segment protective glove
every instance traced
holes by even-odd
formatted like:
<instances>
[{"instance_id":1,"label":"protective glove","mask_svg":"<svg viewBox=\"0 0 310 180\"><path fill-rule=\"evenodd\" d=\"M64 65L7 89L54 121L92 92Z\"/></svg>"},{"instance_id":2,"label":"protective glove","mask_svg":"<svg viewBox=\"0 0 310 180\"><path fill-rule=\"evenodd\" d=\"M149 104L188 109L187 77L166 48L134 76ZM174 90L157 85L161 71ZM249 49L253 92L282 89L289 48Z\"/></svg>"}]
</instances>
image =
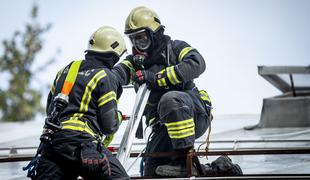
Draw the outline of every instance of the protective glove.
<instances>
[{"instance_id":1,"label":"protective glove","mask_svg":"<svg viewBox=\"0 0 310 180\"><path fill-rule=\"evenodd\" d=\"M182 82L174 69L175 69L173 65L162 70L155 74L155 80L158 86L165 89L174 89L178 90L179 89L183 89L184 85L184 83Z\"/></svg>"},{"instance_id":2,"label":"protective glove","mask_svg":"<svg viewBox=\"0 0 310 180\"><path fill-rule=\"evenodd\" d=\"M147 83L151 85L156 85L155 78L155 74L153 72L145 70L139 70L137 71L136 72L136 73L133 78L133 81L139 84L140 85L144 83Z\"/></svg>"},{"instance_id":3,"label":"protective glove","mask_svg":"<svg viewBox=\"0 0 310 180\"><path fill-rule=\"evenodd\" d=\"M111 175L111 171L108 159L104 153L100 153L97 149L97 145L91 142L85 142L81 144L81 155L82 165L83 171L89 175L95 176L92 178L105 177L109 176Z\"/></svg>"}]
</instances>

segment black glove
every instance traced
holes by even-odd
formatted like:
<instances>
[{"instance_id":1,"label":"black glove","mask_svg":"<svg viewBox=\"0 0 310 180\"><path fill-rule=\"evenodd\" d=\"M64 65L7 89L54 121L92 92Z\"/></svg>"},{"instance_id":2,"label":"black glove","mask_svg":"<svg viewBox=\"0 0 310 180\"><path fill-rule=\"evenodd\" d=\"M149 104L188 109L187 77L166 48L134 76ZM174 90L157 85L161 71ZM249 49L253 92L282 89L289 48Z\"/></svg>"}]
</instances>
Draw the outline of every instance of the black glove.
<instances>
[{"instance_id":1,"label":"black glove","mask_svg":"<svg viewBox=\"0 0 310 180\"><path fill-rule=\"evenodd\" d=\"M151 85L155 85L156 84L155 79L155 74L153 72L145 70L138 70L134 76L132 80L140 85L144 83L147 83Z\"/></svg>"},{"instance_id":2,"label":"black glove","mask_svg":"<svg viewBox=\"0 0 310 180\"><path fill-rule=\"evenodd\" d=\"M81 144L81 153L82 167L84 172L87 177L98 178L106 177L111 175L111 171L108 159L104 153L100 153L97 149L97 145L91 142L86 142Z\"/></svg>"}]
</instances>

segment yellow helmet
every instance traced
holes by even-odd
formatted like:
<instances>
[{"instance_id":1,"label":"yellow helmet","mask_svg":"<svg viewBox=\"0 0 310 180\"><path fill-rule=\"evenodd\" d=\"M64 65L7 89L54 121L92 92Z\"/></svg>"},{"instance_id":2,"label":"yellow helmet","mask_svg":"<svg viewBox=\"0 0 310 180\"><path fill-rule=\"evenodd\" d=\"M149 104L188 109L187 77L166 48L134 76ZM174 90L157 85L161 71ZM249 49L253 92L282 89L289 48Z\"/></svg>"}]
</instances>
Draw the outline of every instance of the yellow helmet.
<instances>
[{"instance_id":1,"label":"yellow helmet","mask_svg":"<svg viewBox=\"0 0 310 180\"><path fill-rule=\"evenodd\" d=\"M126 50L126 45L124 40L121 34L116 30L112 27L108 26L102 26L92 34L89 40L88 45L86 52L90 51L102 53L113 53L117 55L119 58Z\"/></svg>"},{"instance_id":2,"label":"yellow helmet","mask_svg":"<svg viewBox=\"0 0 310 180\"><path fill-rule=\"evenodd\" d=\"M141 6L133 9L128 16L126 20L125 27L125 34L128 34L138 30L144 29L148 29L152 32L155 32L162 27L160 20L157 14L152 10L146 7Z\"/></svg>"}]
</instances>

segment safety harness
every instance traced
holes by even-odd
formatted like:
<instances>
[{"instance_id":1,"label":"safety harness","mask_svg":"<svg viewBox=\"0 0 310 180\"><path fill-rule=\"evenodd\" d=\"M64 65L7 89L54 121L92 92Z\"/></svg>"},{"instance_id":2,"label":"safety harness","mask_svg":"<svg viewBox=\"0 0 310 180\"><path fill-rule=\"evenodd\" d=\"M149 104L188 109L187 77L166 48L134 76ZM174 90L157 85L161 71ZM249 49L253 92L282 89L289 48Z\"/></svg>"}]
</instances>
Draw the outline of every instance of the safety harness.
<instances>
[{"instance_id":1,"label":"safety harness","mask_svg":"<svg viewBox=\"0 0 310 180\"><path fill-rule=\"evenodd\" d=\"M90 124L92 125L90 126L88 121L84 120L81 113L76 113L79 114L78 116L74 115L72 117L68 117L61 122L61 129L65 130L69 130L85 132L93 137L96 140L94 141L98 146L98 150L101 151L102 147L102 143L104 143L104 139L105 139L104 135L100 132L100 130L98 126L95 122ZM65 80L62 87L61 92L63 94L69 95L73 86L76 80L77 75L79 71L79 67L82 61L75 61L71 65ZM91 127L95 128L96 132L94 132L94 131Z\"/></svg>"},{"instance_id":2,"label":"safety harness","mask_svg":"<svg viewBox=\"0 0 310 180\"><path fill-rule=\"evenodd\" d=\"M68 105L69 102L69 96L75 83L79 70L82 60L77 60L79 61L74 61L72 62L68 71L65 79L63 83L57 83L56 87L59 89L61 88L61 90L54 99L54 105L55 106L59 97L62 97L63 100L64 98ZM56 131L61 129L65 129L62 122L61 124L59 120L59 114L62 112L56 112L58 113L58 117L52 117L51 122L50 122L47 124L54 126L52 127L56 127ZM60 110L61 111L63 111L64 108ZM55 111L55 108L54 106L54 109L53 111ZM53 113L54 112L50 113L53 114Z\"/></svg>"},{"instance_id":3,"label":"safety harness","mask_svg":"<svg viewBox=\"0 0 310 180\"><path fill-rule=\"evenodd\" d=\"M82 60L78 60L80 61L74 61L71 65L70 67L67 75L61 89L61 93L67 96L69 96L70 93L75 83L79 70ZM61 122L61 129L73 130L78 131L82 131L87 133L94 137L96 137L96 133L92 130L86 121L81 120L77 117L73 117L75 118L71 118L68 120Z\"/></svg>"}]
</instances>

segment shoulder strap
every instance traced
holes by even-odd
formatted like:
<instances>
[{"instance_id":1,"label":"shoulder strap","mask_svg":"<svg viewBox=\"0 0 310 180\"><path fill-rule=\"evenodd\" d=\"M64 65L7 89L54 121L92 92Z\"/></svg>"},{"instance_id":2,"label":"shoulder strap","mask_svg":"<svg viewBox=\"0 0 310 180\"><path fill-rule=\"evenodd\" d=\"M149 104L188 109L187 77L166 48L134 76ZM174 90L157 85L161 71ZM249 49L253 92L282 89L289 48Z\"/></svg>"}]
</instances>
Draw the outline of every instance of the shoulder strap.
<instances>
[{"instance_id":1,"label":"shoulder strap","mask_svg":"<svg viewBox=\"0 0 310 180\"><path fill-rule=\"evenodd\" d=\"M69 99L69 95L75 82L82 60L79 61L75 61L71 63L65 79L60 82L59 81L57 82L55 91L54 95L56 95L53 100L54 102L49 108L49 110L52 106L54 108L48 113L48 117L45 120L45 127L50 128L57 129L61 129L59 118L60 114L63 110L63 109L67 107ZM64 73L66 70L68 66L67 66L61 75L62 76L64 77ZM61 93L59 93L60 89L61 87ZM46 137L43 138L46 139Z\"/></svg>"},{"instance_id":2,"label":"shoulder strap","mask_svg":"<svg viewBox=\"0 0 310 180\"><path fill-rule=\"evenodd\" d=\"M62 93L66 95L69 96L69 95L76 80L77 75L79 71L79 70L82 60L78 60L80 61L74 61L71 65L69 69L66 77L64 82L63 83L61 90L61 94Z\"/></svg>"}]
</instances>

